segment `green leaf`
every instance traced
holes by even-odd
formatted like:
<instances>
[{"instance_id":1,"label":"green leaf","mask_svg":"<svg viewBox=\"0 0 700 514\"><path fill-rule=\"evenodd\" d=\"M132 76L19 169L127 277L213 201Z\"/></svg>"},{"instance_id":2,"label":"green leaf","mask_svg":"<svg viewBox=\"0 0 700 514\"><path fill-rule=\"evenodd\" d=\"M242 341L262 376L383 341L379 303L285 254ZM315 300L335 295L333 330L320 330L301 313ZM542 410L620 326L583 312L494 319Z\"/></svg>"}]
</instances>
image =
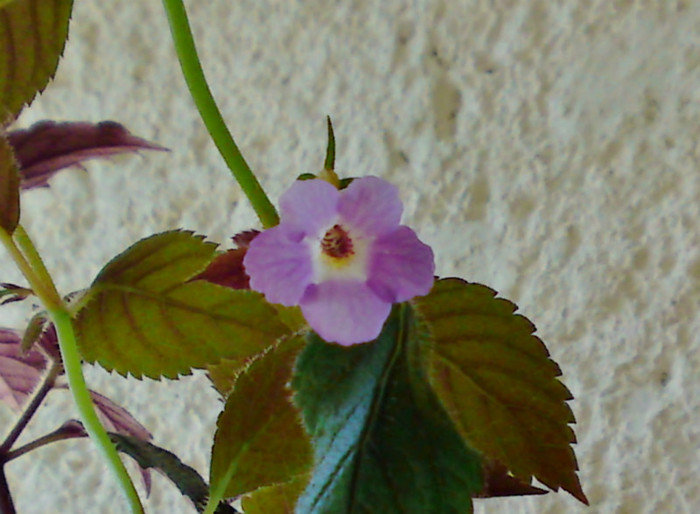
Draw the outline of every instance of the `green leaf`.
<instances>
[{"instance_id":1,"label":"green leaf","mask_svg":"<svg viewBox=\"0 0 700 514\"><path fill-rule=\"evenodd\" d=\"M0 134L0 227L9 234L12 234L19 222L20 207L19 194L19 186L20 182L17 166L12 149L5 137Z\"/></svg>"},{"instance_id":2,"label":"green leaf","mask_svg":"<svg viewBox=\"0 0 700 514\"><path fill-rule=\"evenodd\" d=\"M31 103L37 93L43 90L54 75L68 35L68 27L73 5L72 0L15 0L0 3L0 122L5 125L17 116L25 104Z\"/></svg>"},{"instance_id":3,"label":"green leaf","mask_svg":"<svg viewBox=\"0 0 700 514\"><path fill-rule=\"evenodd\" d=\"M330 116L327 116L328 143L327 144L326 155L324 163L324 170L334 170L335 164L335 138L332 123Z\"/></svg>"},{"instance_id":4,"label":"green leaf","mask_svg":"<svg viewBox=\"0 0 700 514\"><path fill-rule=\"evenodd\" d=\"M99 363L107 369L137 376L176 378L180 374L189 373L192 368L201 368L225 358L233 359L258 354L290 330L276 318L276 311L256 292L230 289L200 280L190 281L192 277L204 269L214 256L215 246L186 231L171 231L142 240L108 263L95 280L87 294L88 302L79 312L76 323L80 351L86 361Z\"/></svg>"},{"instance_id":5,"label":"green leaf","mask_svg":"<svg viewBox=\"0 0 700 514\"><path fill-rule=\"evenodd\" d=\"M21 352L25 353L31 350L33 346L39 339L43 333L48 323L50 322L45 311L39 311L31 317L23 334L20 346Z\"/></svg>"},{"instance_id":6,"label":"green leaf","mask_svg":"<svg viewBox=\"0 0 700 514\"><path fill-rule=\"evenodd\" d=\"M468 444L488 457L503 464L521 481L529 483L533 475L554 491L561 487L583 502L588 503L576 474L577 464L571 444L575 442L575 436L569 424L576 421L566 401L572 399L571 392L557 379L561 374L560 367L549 358L549 353L540 339L532 334L536 328L527 318L513 313L518 308L506 299L495 298L496 292L487 287L453 278L438 280L430 294L416 300L418 315L426 321L434 341L431 361L430 380L439 398Z\"/></svg>"},{"instance_id":7,"label":"green leaf","mask_svg":"<svg viewBox=\"0 0 700 514\"><path fill-rule=\"evenodd\" d=\"M207 375L216 391L225 399L233 388L235 382L238 376L248 363L256 357L255 355L248 355L233 359L223 359L217 363L206 366L207 371ZM307 325L299 307L287 307L277 304L272 304L277 313L278 319L288 327L290 333L296 333L305 329Z\"/></svg>"},{"instance_id":8,"label":"green leaf","mask_svg":"<svg viewBox=\"0 0 700 514\"><path fill-rule=\"evenodd\" d=\"M212 455L210 481L213 498L230 497L253 491L259 488L285 482L309 470L312 462L312 451L298 411L291 402L291 392L287 385L290 379L295 360L305 341L302 335L296 335L282 342L257 358L239 375L218 420Z\"/></svg>"},{"instance_id":9,"label":"green leaf","mask_svg":"<svg viewBox=\"0 0 700 514\"><path fill-rule=\"evenodd\" d=\"M150 443L131 436L126 436L110 432L110 437L117 450L133 458L142 469L153 468L159 470L174 483L183 495L188 497L194 504L198 512L203 511L208 499L208 489L207 485L198 473L192 468L184 463L174 454ZM237 512L234 508L224 503L220 503L215 514L231 514Z\"/></svg>"},{"instance_id":10,"label":"green leaf","mask_svg":"<svg viewBox=\"0 0 700 514\"><path fill-rule=\"evenodd\" d=\"M411 305L404 304L395 307L379 338L371 343L346 347L326 343L311 334L309 344L299 357L292 384L296 392L295 401L300 407L314 446L315 468L308 486L297 504L297 512L307 514L349 514L375 512L384 514L435 513L472 513L471 497L482 489L481 458L465 445L427 383L423 354L426 341L423 328L416 323Z\"/></svg>"},{"instance_id":11,"label":"green leaf","mask_svg":"<svg viewBox=\"0 0 700 514\"><path fill-rule=\"evenodd\" d=\"M282 484L278 484L260 489L248 496L244 497L241 504L245 514L295 514L294 508L299 497L308 483L309 478L309 474L304 474L288 482Z\"/></svg>"}]
</instances>

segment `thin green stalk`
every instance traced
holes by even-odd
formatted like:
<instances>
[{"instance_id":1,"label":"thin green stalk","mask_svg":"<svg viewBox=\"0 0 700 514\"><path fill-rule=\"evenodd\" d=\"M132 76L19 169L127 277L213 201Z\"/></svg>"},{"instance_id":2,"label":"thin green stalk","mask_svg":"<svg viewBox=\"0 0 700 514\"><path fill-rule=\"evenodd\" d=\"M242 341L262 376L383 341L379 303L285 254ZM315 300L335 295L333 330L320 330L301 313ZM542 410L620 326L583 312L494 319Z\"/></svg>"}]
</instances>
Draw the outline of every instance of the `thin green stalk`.
<instances>
[{"instance_id":1,"label":"thin green stalk","mask_svg":"<svg viewBox=\"0 0 700 514\"><path fill-rule=\"evenodd\" d=\"M175 48L185 80L202 119L208 131L224 160L251 203L265 229L279 224L278 214L242 155L225 124L205 78L196 49L185 9L182 0L162 0L167 15Z\"/></svg>"},{"instance_id":2,"label":"thin green stalk","mask_svg":"<svg viewBox=\"0 0 700 514\"><path fill-rule=\"evenodd\" d=\"M143 514L144 510L134 486L114 446L98 418L82 373L80 356L78 350L71 316L57 290L37 251L22 227L18 225L13 236L0 228L0 240L5 246L35 293L42 302L55 326L58 336L61 355L71 391L86 432L106 459L108 466L118 480L131 506L132 514Z\"/></svg>"},{"instance_id":3,"label":"thin green stalk","mask_svg":"<svg viewBox=\"0 0 700 514\"><path fill-rule=\"evenodd\" d=\"M57 331L62 358L69 384L84 427L89 436L97 445L99 450L107 461L110 469L119 482L128 500L133 514L142 514L144 510L136 490L118 454L116 449L98 418L82 373L81 360L77 347L72 320L65 308L53 308L48 311Z\"/></svg>"},{"instance_id":4,"label":"thin green stalk","mask_svg":"<svg viewBox=\"0 0 700 514\"><path fill-rule=\"evenodd\" d=\"M230 481L238 466L238 462L240 457L247 449L251 441L248 442L244 443L234 460L229 463L226 473L221 479L213 490L210 489L210 495L205 509L202 514L214 514L219 504L223 498Z\"/></svg>"},{"instance_id":5,"label":"thin green stalk","mask_svg":"<svg viewBox=\"0 0 700 514\"><path fill-rule=\"evenodd\" d=\"M49 289L49 294L55 298L60 298L53 281L40 256L29 236L21 224L16 227L13 234L13 238L36 274L39 281Z\"/></svg>"},{"instance_id":6,"label":"thin green stalk","mask_svg":"<svg viewBox=\"0 0 700 514\"><path fill-rule=\"evenodd\" d=\"M0 240L6 248L18 267L29 283L35 295L41 299L45 306L56 306L61 304L61 300L59 296L53 293L51 286L47 286L39 277L33 267L28 261L24 254L17 245L12 236L2 229L0 229Z\"/></svg>"}]
</instances>

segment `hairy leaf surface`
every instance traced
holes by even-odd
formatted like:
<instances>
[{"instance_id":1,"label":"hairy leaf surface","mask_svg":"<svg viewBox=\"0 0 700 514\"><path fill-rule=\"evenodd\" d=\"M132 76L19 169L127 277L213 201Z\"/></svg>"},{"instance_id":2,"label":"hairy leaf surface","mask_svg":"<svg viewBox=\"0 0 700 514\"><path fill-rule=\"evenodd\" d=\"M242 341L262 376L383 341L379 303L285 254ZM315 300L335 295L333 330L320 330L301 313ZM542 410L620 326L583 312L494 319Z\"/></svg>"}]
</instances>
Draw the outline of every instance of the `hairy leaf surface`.
<instances>
[{"instance_id":1,"label":"hairy leaf surface","mask_svg":"<svg viewBox=\"0 0 700 514\"><path fill-rule=\"evenodd\" d=\"M7 140L0 134L0 228L4 230L9 234L12 234L19 222L20 209L19 186L19 176L17 166L12 149Z\"/></svg>"},{"instance_id":2,"label":"hairy leaf surface","mask_svg":"<svg viewBox=\"0 0 700 514\"><path fill-rule=\"evenodd\" d=\"M468 444L492 459L503 464L521 481L529 483L533 475L554 491L561 487L583 502L588 503L576 475L577 465L571 444L576 442L570 425L576 421L567 401L572 399L571 392L557 379L561 374L560 367L549 358L549 353L540 339L532 334L536 329L527 318L513 313L518 308L506 299L495 298L496 293L486 286L468 283L459 279L438 280L429 295L416 300L418 314L426 321L433 339L430 380L438 396Z\"/></svg>"},{"instance_id":3,"label":"hairy leaf surface","mask_svg":"<svg viewBox=\"0 0 700 514\"><path fill-rule=\"evenodd\" d=\"M298 411L291 403L291 391L288 386L295 360L305 341L302 336L297 335L285 340L251 362L246 369L239 374L218 420L212 455L210 482L212 491L224 491L223 497L232 497L274 484L285 482L308 470L312 462L312 451Z\"/></svg>"},{"instance_id":4,"label":"hairy leaf surface","mask_svg":"<svg viewBox=\"0 0 700 514\"><path fill-rule=\"evenodd\" d=\"M305 424L313 440L315 467L308 486L297 503L296 512L307 514L351 514L380 512L384 514L435 513L467 513L472 511L471 497L482 489L481 459L460 437L429 386L424 368L425 334L414 318L411 306L405 304L395 307L379 338L373 342L349 347L327 344L312 334L309 344L299 357L293 381L296 403L301 407Z\"/></svg>"},{"instance_id":5,"label":"hairy leaf surface","mask_svg":"<svg viewBox=\"0 0 700 514\"><path fill-rule=\"evenodd\" d=\"M25 104L31 103L37 93L43 90L54 75L68 35L68 26L73 4L72 0L16 0L0 4L0 123L4 125L15 119Z\"/></svg>"},{"instance_id":6,"label":"hairy leaf surface","mask_svg":"<svg viewBox=\"0 0 700 514\"><path fill-rule=\"evenodd\" d=\"M88 362L98 361L106 369L141 376L174 378L191 370L218 362L223 358L235 359L259 353L289 331L284 324L277 320L274 309L256 292L229 289L203 281L190 282L189 279L205 268L213 257L216 246L189 232L173 231L149 237L137 243L106 265L95 280L87 294L90 300L80 311L76 323L81 353Z\"/></svg>"}]
</instances>

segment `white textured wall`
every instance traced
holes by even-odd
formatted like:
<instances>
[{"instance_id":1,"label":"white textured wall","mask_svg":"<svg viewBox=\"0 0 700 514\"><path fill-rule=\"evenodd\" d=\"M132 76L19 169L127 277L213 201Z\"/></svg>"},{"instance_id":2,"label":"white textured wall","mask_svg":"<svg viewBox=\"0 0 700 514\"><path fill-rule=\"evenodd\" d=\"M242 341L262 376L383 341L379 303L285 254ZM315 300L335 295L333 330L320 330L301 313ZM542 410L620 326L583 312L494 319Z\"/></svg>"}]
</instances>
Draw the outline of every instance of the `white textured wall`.
<instances>
[{"instance_id":1,"label":"white textured wall","mask_svg":"<svg viewBox=\"0 0 700 514\"><path fill-rule=\"evenodd\" d=\"M538 327L574 394L582 481L595 513L691 513L700 508L700 263L699 243L700 2L677 0L412 0L243 0L188 1L200 49L214 91L246 157L275 199L299 172L318 170L323 160L326 113L333 117L338 139L338 170L351 175L376 174L399 183L406 205L406 219L437 251L439 273L486 283L517 303ZM159 1L77 0L66 54L54 83L19 122L25 126L38 119L116 119L136 133L172 148L173 152L89 163L89 173L69 171L53 180L51 189L26 193L22 219L44 252L63 292L84 287L107 260L140 237L184 225L221 241L256 221L206 135L180 76ZM202 375L171 384L129 381L92 369L88 378L95 388L125 402L155 434L156 442L177 450L181 457L206 474L211 436L219 405ZM66 442L10 464L7 471L20 513L124 512L112 482L86 442ZM528 499L478 501L477 513L582 513L585 509L564 493ZM154 513L189 512L177 493L165 480L156 478L148 509ZM57 392L39 416L33 434L60 424L73 411L65 393ZM7 323L19 324L26 311L4 308ZM2 281L19 279L3 255Z\"/></svg>"}]
</instances>

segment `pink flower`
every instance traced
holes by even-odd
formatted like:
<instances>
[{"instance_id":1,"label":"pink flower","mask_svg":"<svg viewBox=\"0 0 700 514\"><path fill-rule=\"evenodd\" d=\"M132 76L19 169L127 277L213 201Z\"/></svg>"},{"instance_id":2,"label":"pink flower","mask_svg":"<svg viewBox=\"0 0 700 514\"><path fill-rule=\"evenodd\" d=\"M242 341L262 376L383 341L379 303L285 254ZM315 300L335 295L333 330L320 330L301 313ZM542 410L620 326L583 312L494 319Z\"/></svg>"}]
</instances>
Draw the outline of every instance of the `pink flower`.
<instances>
[{"instance_id":1,"label":"pink flower","mask_svg":"<svg viewBox=\"0 0 700 514\"><path fill-rule=\"evenodd\" d=\"M299 305L309 325L326 341L347 345L371 341L379 335L393 304L429 293L434 281L434 260L432 250L418 239L413 230L399 224L403 208L396 187L376 177L357 178L345 189L339 190L329 183L319 179L296 181L280 199L281 223L257 236L251 243L243 262L252 288L264 294L268 301L288 306Z\"/></svg>"}]
</instances>

